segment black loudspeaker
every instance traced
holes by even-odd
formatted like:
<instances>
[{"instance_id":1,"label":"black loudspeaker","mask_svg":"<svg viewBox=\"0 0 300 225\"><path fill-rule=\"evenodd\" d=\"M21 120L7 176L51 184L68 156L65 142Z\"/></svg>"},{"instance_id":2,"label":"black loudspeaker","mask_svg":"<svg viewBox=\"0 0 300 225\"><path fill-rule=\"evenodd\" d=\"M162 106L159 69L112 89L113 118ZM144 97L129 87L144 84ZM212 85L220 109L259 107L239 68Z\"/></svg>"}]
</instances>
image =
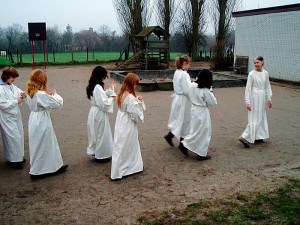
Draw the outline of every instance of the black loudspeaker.
<instances>
[{"instance_id":1,"label":"black loudspeaker","mask_svg":"<svg viewBox=\"0 0 300 225\"><path fill-rule=\"evenodd\" d=\"M28 23L29 39L30 41L41 40L47 40L46 35L46 23Z\"/></svg>"}]
</instances>

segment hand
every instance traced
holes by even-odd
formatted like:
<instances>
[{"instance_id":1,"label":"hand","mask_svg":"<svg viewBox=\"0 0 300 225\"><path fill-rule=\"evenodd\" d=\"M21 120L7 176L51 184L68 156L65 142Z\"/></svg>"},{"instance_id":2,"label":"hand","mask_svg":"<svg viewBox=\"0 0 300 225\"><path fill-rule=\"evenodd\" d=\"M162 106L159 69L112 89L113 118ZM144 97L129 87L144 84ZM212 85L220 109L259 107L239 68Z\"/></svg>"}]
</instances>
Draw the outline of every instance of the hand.
<instances>
[{"instance_id":1,"label":"hand","mask_svg":"<svg viewBox=\"0 0 300 225\"><path fill-rule=\"evenodd\" d=\"M248 111L251 111L251 105L249 104L247 104L246 107Z\"/></svg>"},{"instance_id":2,"label":"hand","mask_svg":"<svg viewBox=\"0 0 300 225\"><path fill-rule=\"evenodd\" d=\"M18 104L21 104L23 101L23 97L21 97L16 100L18 100Z\"/></svg>"},{"instance_id":3,"label":"hand","mask_svg":"<svg viewBox=\"0 0 300 225\"><path fill-rule=\"evenodd\" d=\"M51 90L53 91L48 91L47 94L50 95L55 95L56 94L56 90Z\"/></svg>"},{"instance_id":4,"label":"hand","mask_svg":"<svg viewBox=\"0 0 300 225\"><path fill-rule=\"evenodd\" d=\"M26 98L26 93L24 92L23 91L20 95L22 99L25 98Z\"/></svg>"},{"instance_id":5,"label":"hand","mask_svg":"<svg viewBox=\"0 0 300 225\"><path fill-rule=\"evenodd\" d=\"M268 101L268 107L271 108L272 108L273 104L272 106L272 101Z\"/></svg>"},{"instance_id":6,"label":"hand","mask_svg":"<svg viewBox=\"0 0 300 225\"><path fill-rule=\"evenodd\" d=\"M116 91L116 85L113 81L111 85L112 90Z\"/></svg>"},{"instance_id":7,"label":"hand","mask_svg":"<svg viewBox=\"0 0 300 225\"><path fill-rule=\"evenodd\" d=\"M142 101L143 99L141 95L138 95L137 98L139 101Z\"/></svg>"}]
</instances>

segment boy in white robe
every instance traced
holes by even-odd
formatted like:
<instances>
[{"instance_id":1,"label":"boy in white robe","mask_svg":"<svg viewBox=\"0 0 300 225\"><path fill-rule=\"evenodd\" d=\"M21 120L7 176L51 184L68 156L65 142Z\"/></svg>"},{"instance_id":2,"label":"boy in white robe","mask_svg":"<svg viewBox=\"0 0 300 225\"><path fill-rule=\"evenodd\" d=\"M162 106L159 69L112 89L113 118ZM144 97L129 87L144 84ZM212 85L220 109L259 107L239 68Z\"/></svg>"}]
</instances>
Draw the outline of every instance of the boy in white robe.
<instances>
[{"instance_id":1,"label":"boy in white robe","mask_svg":"<svg viewBox=\"0 0 300 225\"><path fill-rule=\"evenodd\" d=\"M192 85L189 95L192 104L191 113L191 120L192 120L189 133L180 144L180 150L184 155L188 156L188 150L189 150L197 154L197 160L207 160L211 158L211 156L207 154L209 145L211 138L211 129L212 131L211 120L209 111L209 107L217 104L217 101L213 94L210 90L212 86L212 74L209 70L205 69L200 72L196 81Z\"/></svg>"},{"instance_id":2,"label":"boy in white robe","mask_svg":"<svg viewBox=\"0 0 300 225\"><path fill-rule=\"evenodd\" d=\"M269 134L268 127L266 111L266 104L270 108L272 108L272 100L271 102L272 93L271 86L269 80L269 76L267 71L263 69L264 61L263 57L259 56L254 61L255 69L250 72L248 76L247 81L245 92L245 101L246 107L248 111L248 123L244 131L239 139L239 141L243 144L245 148L250 148L250 144L263 142L264 139L269 138Z\"/></svg>"},{"instance_id":3,"label":"boy in white robe","mask_svg":"<svg viewBox=\"0 0 300 225\"><path fill-rule=\"evenodd\" d=\"M137 122L144 122L144 117L143 110L145 110L145 106L142 99L142 96L136 96L135 92L135 88L139 81L139 77L133 73L128 73L125 78L117 98L118 111L116 120L115 124L114 141L113 151L112 158L111 175L111 179L120 179L126 176L137 173L143 171L143 163L138 137L138 131Z\"/></svg>"},{"instance_id":4,"label":"boy in white robe","mask_svg":"<svg viewBox=\"0 0 300 225\"><path fill-rule=\"evenodd\" d=\"M114 91L116 87L112 82L112 87L106 91L104 91L104 81L107 76L107 70L100 66L98 66L93 69L92 74L89 80L89 83L86 89L88 99L90 99L91 106L88 117L87 123L88 137L88 141L87 154L95 157L95 162L102 163L109 162L112 155L113 141L111 129L109 119L108 113L113 113L113 105L116 95Z\"/></svg>"},{"instance_id":5,"label":"boy in white robe","mask_svg":"<svg viewBox=\"0 0 300 225\"><path fill-rule=\"evenodd\" d=\"M61 96L56 93L56 91L47 91L47 76L42 70L36 69L31 74L27 86L27 95L26 101L31 111L28 123L29 144L30 160L30 176L32 180L40 179L63 172L67 169L68 165L64 165L57 139L54 131L50 114L52 109L62 108L63 104L63 100Z\"/></svg>"},{"instance_id":6,"label":"boy in white robe","mask_svg":"<svg viewBox=\"0 0 300 225\"><path fill-rule=\"evenodd\" d=\"M169 145L174 146L173 142L172 140L174 136L181 141L188 133L190 128L191 114L191 103L188 95L190 90L191 82L190 75L186 72L190 67L191 59L187 56L182 56L176 58L175 62L176 70L173 77L173 86L174 92L171 97L173 98L171 108L168 124L169 133L167 135L163 136Z\"/></svg>"},{"instance_id":7,"label":"boy in white robe","mask_svg":"<svg viewBox=\"0 0 300 225\"><path fill-rule=\"evenodd\" d=\"M5 67L1 76L0 83L0 127L2 136L4 151L9 164L12 168L19 169L23 168L23 163L25 162L24 155L24 136L22 120L21 114L19 106L23 101L23 100L26 95L23 91L13 84L15 80L19 75L18 71L12 67Z\"/></svg>"}]
</instances>

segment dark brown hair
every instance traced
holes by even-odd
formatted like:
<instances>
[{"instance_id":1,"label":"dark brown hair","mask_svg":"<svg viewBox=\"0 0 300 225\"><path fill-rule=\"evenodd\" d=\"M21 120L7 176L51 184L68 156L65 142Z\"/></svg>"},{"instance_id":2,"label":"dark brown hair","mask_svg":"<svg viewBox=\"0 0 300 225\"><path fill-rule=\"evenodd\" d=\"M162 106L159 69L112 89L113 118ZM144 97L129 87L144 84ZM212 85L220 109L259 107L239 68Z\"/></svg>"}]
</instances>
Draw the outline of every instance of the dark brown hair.
<instances>
[{"instance_id":1,"label":"dark brown hair","mask_svg":"<svg viewBox=\"0 0 300 225\"><path fill-rule=\"evenodd\" d=\"M11 67L5 67L3 70L1 77L1 79L5 82L11 77L15 78L18 77L19 77L19 73L18 72L15 68Z\"/></svg>"}]
</instances>

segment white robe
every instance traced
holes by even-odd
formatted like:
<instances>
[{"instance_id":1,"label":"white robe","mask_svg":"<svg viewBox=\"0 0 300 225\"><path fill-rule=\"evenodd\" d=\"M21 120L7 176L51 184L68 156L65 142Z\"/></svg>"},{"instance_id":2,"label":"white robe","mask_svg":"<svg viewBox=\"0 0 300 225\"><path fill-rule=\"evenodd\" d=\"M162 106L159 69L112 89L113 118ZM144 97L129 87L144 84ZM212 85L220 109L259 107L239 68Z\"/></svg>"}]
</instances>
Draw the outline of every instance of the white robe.
<instances>
[{"instance_id":1,"label":"white robe","mask_svg":"<svg viewBox=\"0 0 300 225\"><path fill-rule=\"evenodd\" d=\"M112 156L113 141L111 129L109 119L108 113L113 113L113 106L114 102L112 97L108 97L106 93L103 89L101 85L97 84L93 91L93 95L90 100L91 106L89 113L87 122L88 136L88 140L87 155L95 155L95 159L103 159L108 158Z\"/></svg>"},{"instance_id":2,"label":"white robe","mask_svg":"<svg viewBox=\"0 0 300 225\"><path fill-rule=\"evenodd\" d=\"M144 117L142 103L137 100L132 94L128 94L124 99L121 106L118 110L115 126L114 137L114 141L112 158L111 175L111 179L119 179L125 176L139 172L143 171L143 164L138 137L138 131L137 122L144 122Z\"/></svg>"},{"instance_id":3,"label":"white robe","mask_svg":"<svg viewBox=\"0 0 300 225\"><path fill-rule=\"evenodd\" d=\"M17 98L18 99L23 91L17 87L13 84L9 85L1 79L0 82L0 125L2 136L4 150L7 160L11 162L19 162L23 161L24 157L24 136L22 120L21 114Z\"/></svg>"},{"instance_id":4,"label":"white robe","mask_svg":"<svg viewBox=\"0 0 300 225\"><path fill-rule=\"evenodd\" d=\"M168 123L168 128L175 136L179 141L181 137L184 138L188 134L190 126L191 114L191 103L189 97L188 97L191 84L191 80L189 75L185 70L177 69L174 74L173 79L173 83L174 93L171 97L173 98L172 103L171 110Z\"/></svg>"},{"instance_id":5,"label":"white robe","mask_svg":"<svg viewBox=\"0 0 300 225\"><path fill-rule=\"evenodd\" d=\"M63 162L60 150L55 133L53 128L52 121L50 115L51 109L62 108L63 104L63 100L61 96L57 94L53 95L49 95L43 91L39 91L35 93L32 99L27 95L26 101L31 111L28 122L29 138L30 166L31 165L29 174L34 175L38 175L56 172L59 168L63 166Z\"/></svg>"},{"instance_id":6,"label":"white robe","mask_svg":"<svg viewBox=\"0 0 300 225\"><path fill-rule=\"evenodd\" d=\"M193 83L190 92L190 98L192 103L191 116L191 124L189 134L183 139L182 143L186 148L200 156L207 156L208 148L211 138L211 131L212 131L210 114L208 107L216 105L217 101L213 94L209 89L205 88L198 88L198 83Z\"/></svg>"},{"instance_id":7,"label":"white robe","mask_svg":"<svg viewBox=\"0 0 300 225\"><path fill-rule=\"evenodd\" d=\"M254 70L251 71L248 76L245 92L245 105L251 104L251 111L248 111L248 124L245 130L242 134L242 137L249 142L252 143L259 139L264 139L269 138L269 134L268 127L266 111L266 105L269 100L271 102L272 92L269 80L269 76L267 71L263 69L261 72Z\"/></svg>"}]
</instances>

